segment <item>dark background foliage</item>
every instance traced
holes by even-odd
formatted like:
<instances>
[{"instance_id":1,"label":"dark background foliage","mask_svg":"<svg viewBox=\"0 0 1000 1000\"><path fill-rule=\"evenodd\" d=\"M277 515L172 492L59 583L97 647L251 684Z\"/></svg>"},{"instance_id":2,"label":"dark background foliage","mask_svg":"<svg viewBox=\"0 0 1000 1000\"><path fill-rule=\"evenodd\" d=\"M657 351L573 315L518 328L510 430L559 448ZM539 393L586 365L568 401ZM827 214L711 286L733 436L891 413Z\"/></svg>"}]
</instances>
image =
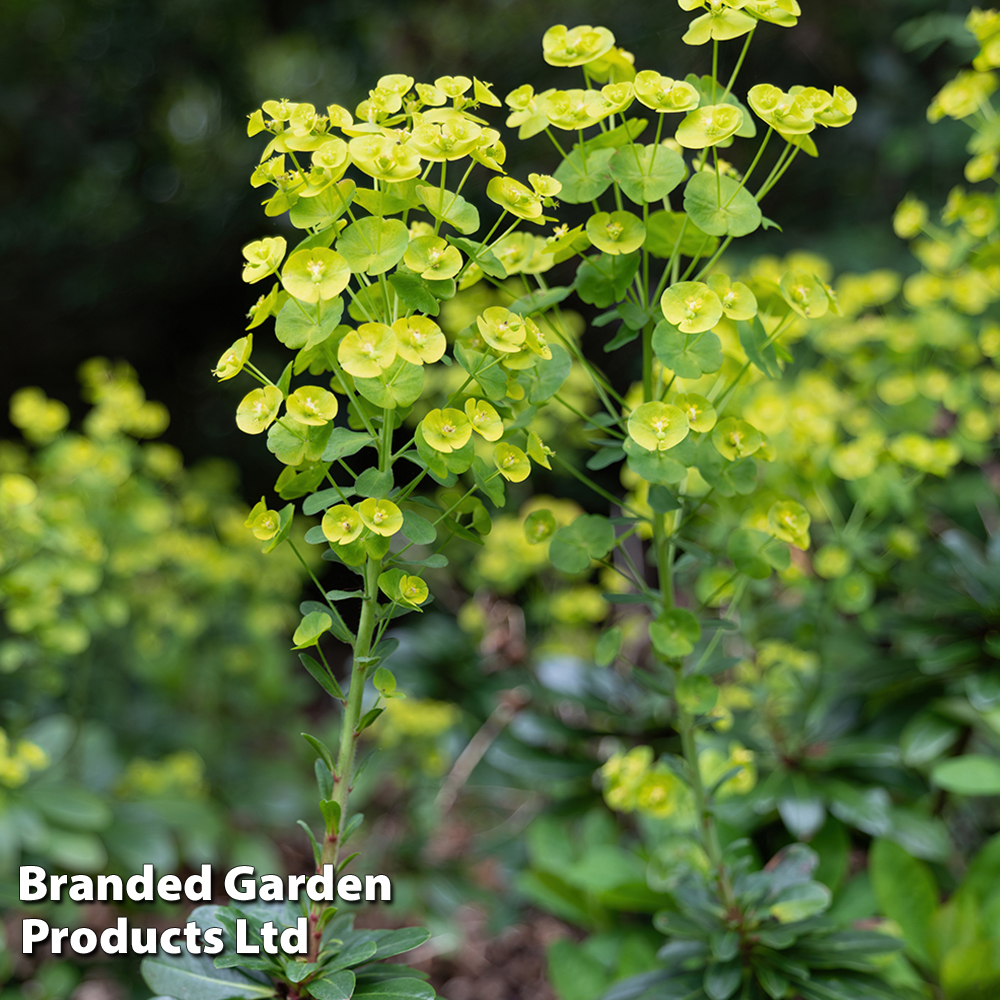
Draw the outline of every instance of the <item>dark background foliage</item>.
<instances>
[{"instance_id":1,"label":"dark background foliage","mask_svg":"<svg viewBox=\"0 0 1000 1000\"><path fill-rule=\"evenodd\" d=\"M74 372L81 361L96 354L126 359L137 368L150 395L168 404L174 420L167 437L190 458L225 452L237 458L245 471L247 496L259 495L274 475L269 455L237 431L231 415L242 389L214 387L209 372L220 352L242 332L241 318L258 293L241 283L239 247L264 233L257 195L246 182L261 143L245 138L244 117L269 96L353 106L383 73L406 72L421 80L459 72L492 82L500 97L527 80L537 88L574 85L577 78L543 64L539 37L554 22L607 24L638 63L677 77L710 70L710 50L688 48L678 41L690 16L673 4L627 0L612 7L590 0L537 3L525 0L306 0L296 4L255 0L9 0L0 9L0 298L5 326L0 398L29 383L70 402L76 398ZM743 83L846 85L860 100L857 120L835 140L821 135L819 161L800 161L764 208L785 230L758 234L753 251L778 253L811 244L813 233L824 233L823 250L843 269L906 264L905 247L893 240L888 223L895 204L910 189L940 203L961 172L948 122L930 130L923 112L937 86L971 53L960 27L970 5L936 0L804 0L800 25L791 31L763 25ZM510 141L512 173L552 169L545 136L522 145ZM490 108L493 123L501 124L505 111Z\"/></svg>"}]
</instances>

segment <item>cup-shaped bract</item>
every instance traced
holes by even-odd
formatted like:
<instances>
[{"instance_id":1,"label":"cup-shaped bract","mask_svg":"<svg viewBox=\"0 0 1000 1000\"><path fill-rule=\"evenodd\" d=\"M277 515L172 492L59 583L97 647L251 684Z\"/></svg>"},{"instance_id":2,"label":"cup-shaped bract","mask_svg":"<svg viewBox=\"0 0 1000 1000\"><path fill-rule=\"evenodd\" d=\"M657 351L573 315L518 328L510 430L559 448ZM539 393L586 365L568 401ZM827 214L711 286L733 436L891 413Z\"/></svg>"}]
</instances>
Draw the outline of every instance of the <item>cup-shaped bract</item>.
<instances>
[{"instance_id":1,"label":"cup-shaped bract","mask_svg":"<svg viewBox=\"0 0 1000 1000\"><path fill-rule=\"evenodd\" d=\"M698 46L712 40L723 41L743 36L756 27L756 19L738 9L743 6L742 0L724 0L720 3L713 0L706 13L692 21L682 39L685 44Z\"/></svg>"},{"instance_id":2,"label":"cup-shaped bract","mask_svg":"<svg viewBox=\"0 0 1000 1000\"><path fill-rule=\"evenodd\" d=\"M487 401L470 398L466 402L464 408L465 413L473 429L488 441L498 441L503 433L503 422L495 408Z\"/></svg>"},{"instance_id":3,"label":"cup-shaped bract","mask_svg":"<svg viewBox=\"0 0 1000 1000\"><path fill-rule=\"evenodd\" d=\"M411 575L403 575L398 582L399 595L405 603L418 606L428 599L429 593L428 585L419 576Z\"/></svg>"},{"instance_id":4,"label":"cup-shaped bract","mask_svg":"<svg viewBox=\"0 0 1000 1000\"><path fill-rule=\"evenodd\" d=\"M381 499L369 498L357 505L357 510L365 527L377 535L388 537L396 533L402 528L403 522L402 514L398 506L388 499Z\"/></svg>"},{"instance_id":5,"label":"cup-shaped bract","mask_svg":"<svg viewBox=\"0 0 1000 1000\"><path fill-rule=\"evenodd\" d=\"M543 59L552 66L573 67L583 65L599 58L612 49L615 39L611 31L606 28L598 26L582 25L570 28L560 24L549 28L542 37Z\"/></svg>"},{"instance_id":6,"label":"cup-shaped bract","mask_svg":"<svg viewBox=\"0 0 1000 1000\"><path fill-rule=\"evenodd\" d=\"M642 245L646 236L645 226L639 217L628 211L616 211L609 213L600 211L589 218L586 227L587 235L595 247L605 253L616 255L632 253Z\"/></svg>"},{"instance_id":7,"label":"cup-shaped bract","mask_svg":"<svg viewBox=\"0 0 1000 1000\"><path fill-rule=\"evenodd\" d=\"M385 324L377 323L366 323L353 330L346 333L338 346L338 362L347 373L355 377L368 378L378 377L395 359L397 352L397 342L393 329Z\"/></svg>"},{"instance_id":8,"label":"cup-shaped bract","mask_svg":"<svg viewBox=\"0 0 1000 1000\"><path fill-rule=\"evenodd\" d=\"M407 144L417 151L423 159L435 162L451 161L463 158L476 148L480 141L483 129L478 125L467 119L456 117L440 122L427 123L416 126L410 136Z\"/></svg>"},{"instance_id":9,"label":"cup-shaped bract","mask_svg":"<svg viewBox=\"0 0 1000 1000\"><path fill-rule=\"evenodd\" d=\"M530 462L526 454L519 448L506 442L501 442L495 446L493 453L494 462L502 477L512 482L522 482L530 473Z\"/></svg>"},{"instance_id":10,"label":"cup-shaped bract","mask_svg":"<svg viewBox=\"0 0 1000 1000\"><path fill-rule=\"evenodd\" d=\"M673 403L685 413L691 430L701 433L709 432L714 427L717 419L717 414L715 409L707 398L697 393L681 394L674 398Z\"/></svg>"},{"instance_id":11,"label":"cup-shaped bract","mask_svg":"<svg viewBox=\"0 0 1000 1000\"><path fill-rule=\"evenodd\" d=\"M816 276L803 271L788 271L781 279L779 288L783 299L799 314L808 319L820 318L828 312L830 301L825 285Z\"/></svg>"},{"instance_id":12,"label":"cup-shaped bract","mask_svg":"<svg viewBox=\"0 0 1000 1000\"><path fill-rule=\"evenodd\" d=\"M811 519L809 514L805 507L794 501L786 500L774 502L768 511L768 523L769 529L777 538L790 543L801 549L809 548L809 530Z\"/></svg>"},{"instance_id":13,"label":"cup-shaped bract","mask_svg":"<svg viewBox=\"0 0 1000 1000\"><path fill-rule=\"evenodd\" d=\"M502 208L520 218L531 221L539 219L542 214L542 204L539 195L510 176L493 177L487 185L487 196Z\"/></svg>"},{"instance_id":14,"label":"cup-shaped bract","mask_svg":"<svg viewBox=\"0 0 1000 1000\"><path fill-rule=\"evenodd\" d=\"M758 306L756 298L749 286L741 282L731 282L728 276L721 274L715 274L708 277L708 284L711 290L718 296L721 303L724 315L729 319L749 321L757 314Z\"/></svg>"},{"instance_id":15,"label":"cup-shaped bract","mask_svg":"<svg viewBox=\"0 0 1000 1000\"><path fill-rule=\"evenodd\" d=\"M633 84L636 98L644 105L654 111L667 113L688 112L697 108L701 99L695 87L685 81L678 81L652 70L643 70L638 73Z\"/></svg>"},{"instance_id":16,"label":"cup-shaped bract","mask_svg":"<svg viewBox=\"0 0 1000 1000\"><path fill-rule=\"evenodd\" d=\"M418 177L421 171L421 158L419 153L413 146L400 143L395 137L380 134L368 134L355 137L349 142L349 150L352 160L362 171L379 180L388 181L402 181Z\"/></svg>"},{"instance_id":17,"label":"cup-shaped bract","mask_svg":"<svg viewBox=\"0 0 1000 1000\"><path fill-rule=\"evenodd\" d=\"M686 334L700 333L711 329L716 326L723 316L723 306L717 294L706 283L695 281L677 282L665 290L661 297L661 309L666 320Z\"/></svg>"},{"instance_id":18,"label":"cup-shaped bract","mask_svg":"<svg viewBox=\"0 0 1000 1000\"><path fill-rule=\"evenodd\" d=\"M649 451L665 451L677 445L687 437L689 432L689 419L680 407L660 401L649 401L637 406L630 414L627 425L630 437L638 444Z\"/></svg>"},{"instance_id":19,"label":"cup-shaped bract","mask_svg":"<svg viewBox=\"0 0 1000 1000\"><path fill-rule=\"evenodd\" d=\"M613 112L613 108L600 92L594 90L575 89L551 91L539 107L551 124L560 129L573 132L592 126Z\"/></svg>"},{"instance_id":20,"label":"cup-shaped bract","mask_svg":"<svg viewBox=\"0 0 1000 1000\"><path fill-rule=\"evenodd\" d=\"M301 423L312 426L322 426L334 419L338 411L338 401L335 395L324 387L304 385L299 387L289 395L286 401L286 408L289 414Z\"/></svg>"},{"instance_id":21,"label":"cup-shaped bract","mask_svg":"<svg viewBox=\"0 0 1000 1000\"><path fill-rule=\"evenodd\" d=\"M792 27L797 23L797 19L801 14L801 9L797 0L746 0L743 9L759 19L785 27Z\"/></svg>"},{"instance_id":22,"label":"cup-shaped bract","mask_svg":"<svg viewBox=\"0 0 1000 1000\"><path fill-rule=\"evenodd\" d=\"M527 333L527 326L524 318L503 307L488 307L477 319L477 326L485 342L495 350L505 353L514 353L520 350L526 339Z\"/></svg>"},{"instance_id":23,"label":"cup-shaped bract","mask_svg":"<svg viewBox=\"0 0 1000 1000\"><path fill-rule=\"evenodd\" d=\"M698 149L710 147L725 141L735 134L743 125L743 111L739 108L731 104L706 105L690 112L680 124L675 135L677 143L685 148Z\"/></svg>"},{"instance_id":24,"label":"cup-shaped bract","mask_svg":"<svg viewBox=\"0 0 1000 1000\"><path fill-rule=\"evenodd\" d=\"M427 280L445 280L456 276L462 269L463 260L460 251L455 247L448 244L443 238L431 235L411 239L404 254L403 261L406 266Z\"/></svg>"},{"instance_id":25,"label":"cup-shaped bract","mask_svg":"<svg viewBox=\"0 0 1000 1000\"><path fill-rule=\"evenodd\" d=\"M359 537L364 527L360 514L353 508L346 504L340 504L328 509L322 518L321 527L324 536L329 542L340 545L347 545Z\"/></svg>"},{"instance_id":26,"label":"cup-shaped bract","mask_svg":"<svg viewBox=\"0 0 1000 1000\"><path fill-rule=\"evenodd\" d=\"M790 135L799 135L811 132L815 128L814 117L815 111L813 106L801 90L797 94L787 93L772 84L758 84L751 88L748 94L748 102L753 111L767 124L783 134Z\"/></svg>"},{"instance_id":27,"label":"cup-shaped bract","mask_svg":"<svg viewBox=\"0 0 1000 1000\"><path fill-rule=\"evenodd\" d=\"M451 407L442 409L434 409L428 412L421 422L420 427L425 442L432 448L440 452L447 454L462 448L471 438L473 427L472 423L463 411Z\"/></svg>"},{"instance_id":28,"label":"cup-shaped bract","mask_svg":"<svg viewBox=\"0 0 1000 1000\"><path fill-rule=\"evenodd\" d=\"M280 237L268 237L252 242L244 247L242 252L246 260L242 276L244 281L248 283L254 283L261 280L276 271L284 256L287 244L285 238Z\"/></svg>"},{"instance_id":29,"label":"cup-shaped bract","mask_svg":"<svg viewBox=\"0 0 1000 1000\"><path fill-rule=\"evenodd\" d=\"M351 270L346 260L337 252L324 247L298 250L288 258L282 271L281 280L288 293L301 301L313 303L334 298L347 287L351 276Z\"/></svg>"},{"instance_id":30,"label":"cup-shaped bract","mask_svg":"<svg viewBox=\"0 0 1000 1000\"><path fill-rule=\"evenodd\" d=\"M717 451L729 461L735 461L753 454L763 445L763 438L760 432L746 421L733 417L726 417L716 423L712 431L712 441Z\"/></svg>"},{"instance_id":31,"label":"cup-shaped bract","mask_svg":"<svg viewBox=\"0 0 1000 1000\"><path fill-rule=\"evenodd\" d=\"M441 359L446 349L447 342L444 334L435 322L427 317L418 315L402 317L393 322L392 328L396 339L396 350L399 356L412 364L420 365L433 363Z\"/></svg>"},{"instance_id":32,"label":"cup-shaped bract","mask_svg":"<svg viewBox=\"0 0 1000 1000\"><path fill-rule=\"evenodd\" d=\"M241 401L237 409L236 422L241 431L248 434L261 434L276 420L283 398L280 388L272 385L268 385L250 391Z\"/></svg>"},{"instance_id":33,"label":"cup-shaped bract","mask_svg":"<svg viewBox=\"0 0 1000 1000\"><path fill-rule=\"evenodd\" d=\"M252 333L234 342L230 347L220 358L212 373L221 381L230 380L242 371L251 354L252 346Z\"/></svg>"}]
</instances>

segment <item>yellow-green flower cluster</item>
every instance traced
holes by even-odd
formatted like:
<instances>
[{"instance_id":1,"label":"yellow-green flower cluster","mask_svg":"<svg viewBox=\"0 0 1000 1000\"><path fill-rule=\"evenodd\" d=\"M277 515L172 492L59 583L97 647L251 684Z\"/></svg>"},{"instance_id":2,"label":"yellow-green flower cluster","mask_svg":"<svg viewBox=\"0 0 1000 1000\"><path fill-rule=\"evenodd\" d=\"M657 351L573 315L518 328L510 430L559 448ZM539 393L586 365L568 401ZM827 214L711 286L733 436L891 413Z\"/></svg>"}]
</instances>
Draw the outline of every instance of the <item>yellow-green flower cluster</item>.
<instances>
[{"instance_id":1,"label":"yellow-green flower cluster","mask_svg":"<svg viewBox=\"0 0 1000 1000\"><path fill-rule=\"evenodd\" d=\"M36 744L26 740L19 740L12 743L5 731L0 727L0 785L10 788L16 788L27 782L32 773L44 770L49 764L48 756L43 749Z\"/></svg>"},{"instance_id":2,"label":"yellow-green flower cluster","mask_svg":"<svg viewBox=\"0 0 1000 1000\"><path fill-rule=\"evenodd\" d=\"M130 669L156 677L183 669L223 672L261 670L260 677L280 668L276 640L291 614L287 596L298 587L302 571L292 559L270 560L265 574L258 548L243 526L246 513L232 495L232 473L220 463L186 471L176 450L159 443L138 444L131 435L148 433L161 406L148 403L131 369L93 360L81 372L87 394L94 404L81 434L63 428L36 451L12 444L0 446L0 615L0 669L6 672L29 668L36 684L57 694L65 682L64 671L71 659L106 656L109 642L125 646L117 653ZM56 412L37 390L14 395L15 423L24 420L26 397L34 408Z\"/></svg>"},{"instance_id":3,"label":"yellow-green flower cluster","mask_svg":"<svg viewBox=\"0 0 1000 1000\"><path fill-rule=\"evenodd\" d=\"M208 792L204 763L200 756L192 751L182 750L166 756L158 761L137 757L130 761L119 781L116 790L119 796L126 799L156 798L166 796L187 799L203 799Z\"/></svg>"}]
</instances>

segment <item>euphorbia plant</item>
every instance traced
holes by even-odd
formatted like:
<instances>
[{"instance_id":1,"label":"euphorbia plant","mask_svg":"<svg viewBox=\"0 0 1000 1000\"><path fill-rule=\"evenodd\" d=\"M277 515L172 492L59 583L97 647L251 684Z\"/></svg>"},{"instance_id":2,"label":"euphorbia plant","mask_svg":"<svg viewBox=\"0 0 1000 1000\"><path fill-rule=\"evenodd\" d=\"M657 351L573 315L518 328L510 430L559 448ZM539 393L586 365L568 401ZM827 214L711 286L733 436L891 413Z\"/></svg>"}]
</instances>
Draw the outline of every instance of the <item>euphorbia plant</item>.
<instances>
[{"instance_id":1,"label":"euphorbia plant","mask_svg":"<svg viewBox=\"0 0 1000 1000\"><path fill-rule=\"evenodd\" d=\"M723 847L713 815L716 792L747 777L748 755L741 747L713 748L717 691L711 676L727 666L719 637L733 626L740 588L789 562L789 546L808 547L809 515L795 499L757 493L755 458L769 455L764 435L731 410L745 379L780 376L788 335L831 307L831 291L813 274L793 271L757 292L717 270L728 244L766 224L759 205L801 150L817 155L811 131L848 124L855 106L847 91L757 84L748 93L749 110L734 94L739 71L759 20L793 25L800 10L795 0L679 0L685 10L704 8L684 37L692 46L712 42L712 74L678 79L636 68L606 27L556 25L542 39L549 64L582 69L583 88L536 92L524 84L505 98L522 140L545 131L561 157L553 175L507 176L502 138L478 114L501 103L481 81L444 76L427 85L402 74L383 77L353 113L341 106L268 101L250 117L249 133L268 137L252 183L269 190L264 213L302 231L291 251L285 236L268 236L244 248L246 282L275 281L251 310L248 330L219 361L219 379L247 375L261 383L240 402L236 423L249 434L262 434L284 468L274 489L288 503L278 511L262 499L247 524L269 549L287 542L295 503L323 520L306 537L360 580L355 589L319 590L323 601L307 602L294 640L308 671L344 709L336 752L313 738L324 828L312 840L317 865L345 866L342 845L361 820L349 811L359 735L400 692L385 665L390 622L428 602L427 571L448 566L441 548L454 535L475 541L491 529L486 501L502 508L506 482L521 483L554 456L539 437L536 414L544 404L564 405L598 434L588 466L604 484L559 457L560 467L588 485L616 517L588 513L557 530L553 514L537 509L525 523L529 542L545 544L557 570L587 574L596 559L624 581L610 597L642 618L649 642L637 656L625 658L617 625L602 637L597 656L606 667L616 662L673 705L681 753L653 762L652 752L613 757L603 768L613 805L679 821L674 832L684 844L669 882L676 909L658 922L673 937L664 973L624 994L707 998L880 996L860 953L893 947L882 935L836 936L819 918L830 896L809 877L815 860L804 847L761 873ZM379 996L387 970L371 964L380 931L359 935L332 907L309 912L311 940L306 961L263 957L255 966L296 997ZM620 387L583 354L563 322L560 304L572 295L605 311L594 324L621 323L605 350L625 350L636 384ZM499 298L450 339L438 323L442 303L483 279L497 286ZM712 619L697 606L691 579L700 566L729 563L730 616ZM273 317L276 338L295 353L282 372L266 373L251 363L252 332ZM588 375L600 413L583 413L559 393L574 363ZM352 648L348 682L338 681L319 643L328 632ZM754 113L768 127L742 174L718 152L757 135ZM500 210L487 227L466 192L469 181L489 175L485 196ZM558 200L594 210L544 235ZM720 41L746 36L729 78L719 78ZM580 256L572 284L553 287L544 274ZM394 996L430 996L431 990L403 970ZM617 496L600 470L621 464L628 496ZM632 557L635 536L648 540L649 571ZM810 969L860 970L833 977ZM652 143L640 143L655 116ZM391 947L419 942L417 931ZM212 918L231 925L232 909ZM369 678L377 697L364 702Z\"/></svg>"}]
</instances>

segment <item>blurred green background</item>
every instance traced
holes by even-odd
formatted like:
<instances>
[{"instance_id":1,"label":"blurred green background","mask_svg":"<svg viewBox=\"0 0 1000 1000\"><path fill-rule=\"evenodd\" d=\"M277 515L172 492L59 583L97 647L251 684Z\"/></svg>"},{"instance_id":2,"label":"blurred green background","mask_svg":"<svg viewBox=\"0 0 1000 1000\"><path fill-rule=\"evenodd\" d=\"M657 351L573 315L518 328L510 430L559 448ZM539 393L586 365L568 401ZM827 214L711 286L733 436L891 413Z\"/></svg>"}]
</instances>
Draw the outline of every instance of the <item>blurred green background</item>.
<instances>
[{"instance_id":1,"label":"blurred green background","mask_svg":"<svg viewBox=\"0 0 1000 1000\"><path fill-rule=\"evenodd\" d=\"M527 0L313 0L297 3L219 0L7 0L0 8L0 298L8 349L0 373L0 398L25 384L37 384L59 399L76 400L76 367L96 354L126 359L137 369L150 397L167 403L173 421L165 439L181 448L187 459L224 454L236 457L243 471L245 496L256 497L271 484L270 455L236 430L232 415L240 389L214 386L209 371L225 347L241 334L241 318L256 296L240 280L240 246L262 234L257 194L246 181L261 144L245 138L245 117L267 97L355 105L383 73L406 72L421 80L458 72L490 81L501 96L530 78L537 87L567 85L565 75L541 62L540 35L552 23L605 23L641 65L677 76L710 70L708 50L687 48L678 41L689 15L670 3L531 2ZM799 162L764 210L784 227L759 234L746 252L774 252L812 245L814 233L824 233L823 250L839 268L911 267L888 225L893 208L909 189L939 203L960 172L961 147L948 123L927 127L923 112L937 87L972 51L961 25L970 4L927 0L811 0L794 32L764 24L744 80L846 86L859 97L859 114L852 128L824 140L819 161ZM533 161L508 163L513 174L552 169L548 141L542 136L522 145ZM501 123L505 112L491 108L493 123Z\"/></svg>"}]
</instances>

